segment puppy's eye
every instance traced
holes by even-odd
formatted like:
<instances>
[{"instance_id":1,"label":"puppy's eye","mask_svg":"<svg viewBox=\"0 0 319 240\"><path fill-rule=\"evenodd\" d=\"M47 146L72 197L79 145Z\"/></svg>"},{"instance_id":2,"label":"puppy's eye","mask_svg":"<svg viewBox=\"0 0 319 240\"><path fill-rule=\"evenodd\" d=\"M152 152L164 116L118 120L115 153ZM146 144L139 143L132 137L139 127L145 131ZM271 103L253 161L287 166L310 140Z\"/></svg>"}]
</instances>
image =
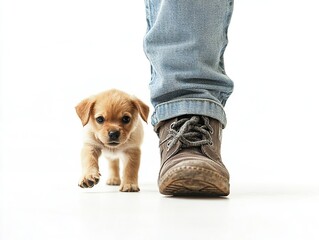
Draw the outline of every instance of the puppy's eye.
<instances>
[{"instance_id":1,"label":"puppy's eye","mask_svg":"<svg viewBox=\"0 0 319 240\"><path fill-rule=\"evenodd\" d=\"M100 116L96 118L96 122L100 124L104 123L105 120L104 117Z\"/></svg>"},{"instance_id":2,"label":"puppy's eye","mask_svg":"<svg viewBox=\"0 0 319 240\"><path fill-rule=\"evenodd\" d=\"M129 116L125 116L122 118L122 122L125 124L128 124L130 122L131 118Z\"/></svg>"}]
</instances>

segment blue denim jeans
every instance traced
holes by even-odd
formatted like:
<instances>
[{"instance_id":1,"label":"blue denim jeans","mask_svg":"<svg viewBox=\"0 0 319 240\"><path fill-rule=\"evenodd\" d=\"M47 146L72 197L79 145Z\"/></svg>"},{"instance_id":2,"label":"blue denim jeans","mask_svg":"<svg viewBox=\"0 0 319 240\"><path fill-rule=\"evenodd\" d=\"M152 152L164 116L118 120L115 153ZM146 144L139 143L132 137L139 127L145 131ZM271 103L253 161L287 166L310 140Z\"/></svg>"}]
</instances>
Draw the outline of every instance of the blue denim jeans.
<instances>
[{"instance_id":1,"label":"blue denim jeans","mask_svg":"<svg viewBox=\"0 0 319 240\"><path fill-rule=\"evenodd\" d=\"M225 72L223 56L228 41L227 34L233 7L233 0L145 0L148 29L144 39L144 47L145 53L151 64L151 78L150 87L151 101L155 109L151 119L154 126L161 121L185 114L204 115L218 120L226 127L226 116L224 110L224 106L233 89L233 83Z\"/></svg>"}]
</instances>

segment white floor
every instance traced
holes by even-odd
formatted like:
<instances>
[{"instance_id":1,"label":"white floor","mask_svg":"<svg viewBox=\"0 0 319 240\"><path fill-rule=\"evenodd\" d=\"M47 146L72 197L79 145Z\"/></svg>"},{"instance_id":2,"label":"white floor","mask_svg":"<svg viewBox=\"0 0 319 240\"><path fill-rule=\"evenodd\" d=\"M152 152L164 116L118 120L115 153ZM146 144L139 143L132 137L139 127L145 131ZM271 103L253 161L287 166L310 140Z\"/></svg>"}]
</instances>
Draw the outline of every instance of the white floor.
<instances>
[{"instance_id":1,"label":"white floor","mask_svg":"<svg viewBox=\"0 0 319 240\"><path fill-rule=\"evenodd\" d=\"M38 188L36 182L31 182L25 186L21 184L20 188L2 188L0 238L1 240L32 239L36 240L51 239L63 240L80 239L234 239L319 239L319 213L318 209L319 197L318 187L263 186L233 186L231 195L227 198L190 198L161 196L158 192L155 184L141 184L141 193L119 193L117 187L111 187L100 184L91 190L85 190L69 185L61 186L57 185L51 188Z\"/></svg>"}]
</instances>

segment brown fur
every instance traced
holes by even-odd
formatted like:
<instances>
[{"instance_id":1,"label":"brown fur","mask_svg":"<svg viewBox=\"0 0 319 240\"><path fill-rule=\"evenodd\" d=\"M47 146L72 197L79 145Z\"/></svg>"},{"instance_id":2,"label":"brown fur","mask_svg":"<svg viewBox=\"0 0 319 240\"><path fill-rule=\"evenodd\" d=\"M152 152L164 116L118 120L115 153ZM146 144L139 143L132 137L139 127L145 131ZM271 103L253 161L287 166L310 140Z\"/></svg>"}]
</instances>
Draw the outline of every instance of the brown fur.
<instances>
[{"instance_id":1,"label":"brown fur","mask_svg":"<svg viewBox=\"0 0 319 240\"><path fill-rule=\"evenodd\" d=\"M118 90L113 89L101 93L83 100L76 106L76 111L81 121L84 128L84 143L81 154L82 164L82 175L78 185L84 188L93 186L98 183L100 176L98 160L102 152L109 161L109 175L107 181L107 185L120 185L120 191L130 192L131 191L139 191L138 182L138 173L140 162L140 158L141 154L140 147L143 137L143 128L139 115L146 123L148 118L149 110L148 106L138 99ZM119 168L119 160L123 161L123 176L122 180L120 179ZM111 136L112 132L116 132L119 136L114 140ZM99 124L96 119L101 116L105 121ZM129 123L123 122L123 117L130 118Z\"/></svg>"}]
</instances>

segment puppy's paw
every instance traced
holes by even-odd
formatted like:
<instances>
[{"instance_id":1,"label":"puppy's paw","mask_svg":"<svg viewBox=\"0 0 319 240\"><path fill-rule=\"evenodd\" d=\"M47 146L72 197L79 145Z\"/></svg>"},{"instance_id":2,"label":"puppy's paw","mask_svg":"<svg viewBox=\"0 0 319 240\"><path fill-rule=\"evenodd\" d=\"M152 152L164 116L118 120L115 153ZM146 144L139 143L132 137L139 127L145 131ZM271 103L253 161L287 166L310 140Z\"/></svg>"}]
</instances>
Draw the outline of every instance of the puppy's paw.
<instances>
[{"instance_id":1,"label":"puppy's paw","mask_svg":"<svg viewBox=\"0 0 319 240\"><path fill-rule=\"evenodd\" d=\"M140 190L138 186L138 184L123 184L122 186L121 184L120 191L123 192L139 192Z\"/></svg>"},{"instance_id":2,"label":"puppy's paw","mask_svg":"<svg viewBox=\"0 0 319 240\"><path fill-rule=\"evenodd\" d=\"M84 188L91 188L95 185L98 184L99 180L100 180L100 176L101 176L99 172L95 172L97 173L92 173L86 174L81 178L78 184L79 187Z\"/></svg>"},{"instance_id":3,"label":"puppy's paw","mask_svg":"<svg viewBox=\"0 0 319 240\"><path fill-rule=\"evenodd\" d=\"M106 184L109 185L120 185L121 183L121 181L119 177L111 177L107 179Z\"/></svg>"}]
</instances>

